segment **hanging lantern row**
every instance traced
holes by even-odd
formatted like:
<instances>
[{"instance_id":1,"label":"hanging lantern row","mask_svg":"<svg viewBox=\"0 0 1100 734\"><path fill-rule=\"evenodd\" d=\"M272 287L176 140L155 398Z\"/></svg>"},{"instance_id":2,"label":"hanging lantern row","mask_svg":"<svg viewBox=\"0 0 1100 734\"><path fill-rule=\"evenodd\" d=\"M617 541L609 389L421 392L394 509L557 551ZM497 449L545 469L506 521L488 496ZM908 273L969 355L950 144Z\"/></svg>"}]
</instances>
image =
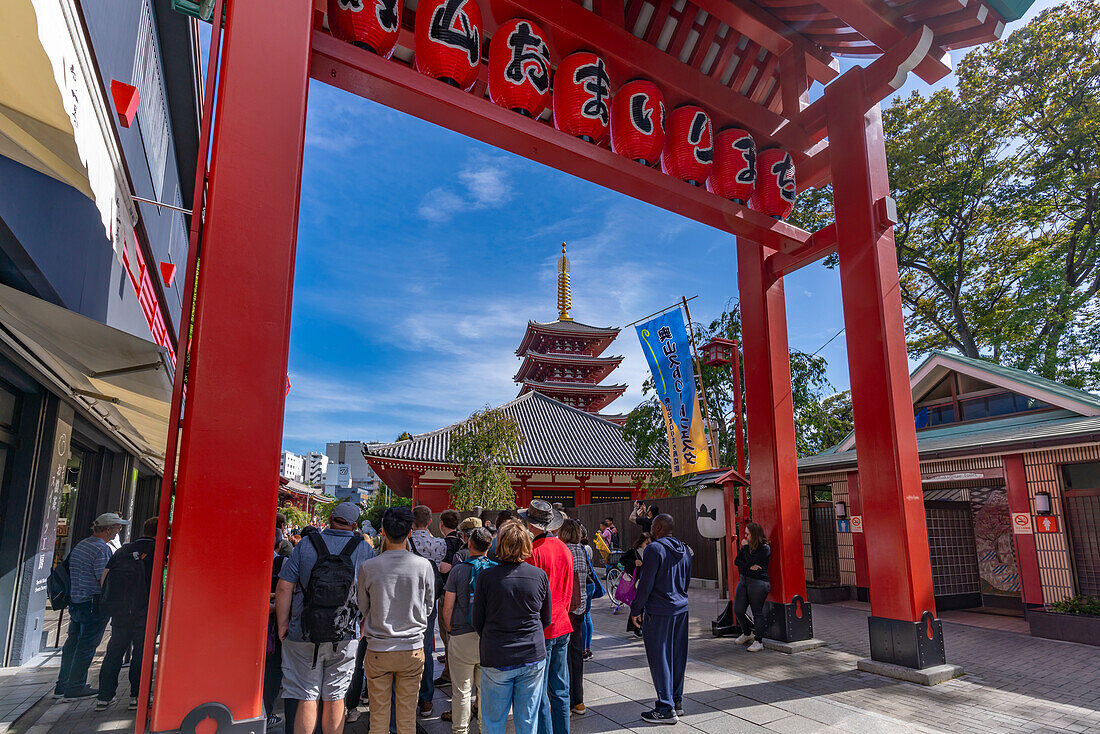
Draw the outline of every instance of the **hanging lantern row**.
<instances>
[{"instance_id":1,"label":"hanging lantern row","mask_svg":"<svg viewBox=\"0 0 1100 734\"><path fill-rule=\"evenodd\" d=\"M627 82L613 96L612 83L603 58L589 51L574 52L560 62L551 82L551 56L546 34L533 21L517 18L500 25L489 45L488 92L493 103L531 118L538 118L551 106L555 128L598 146L610 142L613 152L648 166L660 165L666 174L773 217L784 220L792 212L796 190L792 155L774 146L758 151L748 131L730 126L715 133L711 119L702 107L690 104L679 105L666 116L664 97L654 82L638 78ZM468 92L477 81L481 61L482 15L476 0L419 0L414 30L416 68L422 73ZM328 0L329 25L333 35L389 59L398 41L403 0Z\"/></svg>"}]
</instances>

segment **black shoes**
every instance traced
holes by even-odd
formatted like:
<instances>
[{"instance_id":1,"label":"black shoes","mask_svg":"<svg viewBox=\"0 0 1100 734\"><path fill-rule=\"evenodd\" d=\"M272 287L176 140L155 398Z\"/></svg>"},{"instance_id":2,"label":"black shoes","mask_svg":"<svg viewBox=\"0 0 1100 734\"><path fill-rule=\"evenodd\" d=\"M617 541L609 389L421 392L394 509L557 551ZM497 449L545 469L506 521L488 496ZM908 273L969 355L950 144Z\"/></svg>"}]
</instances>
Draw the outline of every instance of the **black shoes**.
<instances>
[{"instance_id":1,"label":"black shoes","mask_svg":"<svg viewBox=\"0 0 1100 734\"><path fill-rule=\"evenodd\" d=\"M99 692L98 688L93 688L86 685L81 688L71 690L64 695L63 702L69 702L81 700L97 696Z\"/></svg>"},{"instance_id":2,"label":"black shoes","mask_svg":"<svg viewBox=\"0 0 1100 734\"><path fill-rule=\"evenodd\" d=\"M678 717L676 711L662 711L655 709L642 713L641 719L648 723L672 725L678 723Z\"/></svg>"}]
</instances>

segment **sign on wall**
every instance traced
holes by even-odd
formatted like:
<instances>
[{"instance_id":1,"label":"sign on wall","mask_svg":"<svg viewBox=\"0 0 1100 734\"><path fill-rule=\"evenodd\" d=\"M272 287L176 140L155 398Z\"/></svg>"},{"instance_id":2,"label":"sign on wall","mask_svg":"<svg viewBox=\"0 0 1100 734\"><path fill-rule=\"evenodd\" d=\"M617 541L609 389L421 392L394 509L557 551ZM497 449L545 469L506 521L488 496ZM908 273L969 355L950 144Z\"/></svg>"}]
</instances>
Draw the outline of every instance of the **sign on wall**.
<instances>
[{"instance_id":1,"label":"sign on wall","mask_svg":"<svg viewBox=\"0 0 1100 734\"><path fill-rule=\"evenodd\" d=\"M1032 534L1032 522L1030 514L1026 513L1011 513L1011 519L1014 534Z\"/></svg>"},{"instance_id":2,"label":"sign on wall","mask_svg":"<svg viewBox=\"0 0 1100 734\"><path fill-rule=\"evenodd\" d=\"M863 521L861 515L854 515L850 517L850 526L851 532L856 533L863 533Z\"/></svg>"},{"instance_id":3,"label":"sign on wall","mask_svg":"<svg viewBox=\"0 0 1100 734\"><path fill-rule=\"evenodd\" d=\"M1059 532L1059 526L1058 517L1054 516L1037 516L1035 519L1035 528L1037 532L1044 533L1054 533Z\"/></svg>"}]
</instances>

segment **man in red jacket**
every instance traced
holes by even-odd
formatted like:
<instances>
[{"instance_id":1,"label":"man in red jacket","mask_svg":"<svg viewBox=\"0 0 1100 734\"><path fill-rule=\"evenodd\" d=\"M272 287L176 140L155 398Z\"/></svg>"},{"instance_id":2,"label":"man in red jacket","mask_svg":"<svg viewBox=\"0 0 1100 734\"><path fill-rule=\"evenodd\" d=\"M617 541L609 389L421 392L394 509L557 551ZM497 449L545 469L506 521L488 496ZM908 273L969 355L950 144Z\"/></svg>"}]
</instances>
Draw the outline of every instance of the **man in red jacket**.
<instances>
[{"instance_id":1,"label":"man in red jacket","mask_svg":"<svg viewBox=\"0 0 1100 734\"><path fill-rule=\"evenodd\" d=\"M533 544L533 553L527 562L544 570L548 576L552 607L551 624L544 630L547 658L547 682L542 704L540 705L538 734L569 734L570 700L568 662L568 651L572 622L569 615L573 592L574 570L572 554L565 544L551 534L564 523L564 515L553 508L551 504L541 500L534 500L526 510L520 510L519 514L535 537Z\"/></svg>"}]
</instances>

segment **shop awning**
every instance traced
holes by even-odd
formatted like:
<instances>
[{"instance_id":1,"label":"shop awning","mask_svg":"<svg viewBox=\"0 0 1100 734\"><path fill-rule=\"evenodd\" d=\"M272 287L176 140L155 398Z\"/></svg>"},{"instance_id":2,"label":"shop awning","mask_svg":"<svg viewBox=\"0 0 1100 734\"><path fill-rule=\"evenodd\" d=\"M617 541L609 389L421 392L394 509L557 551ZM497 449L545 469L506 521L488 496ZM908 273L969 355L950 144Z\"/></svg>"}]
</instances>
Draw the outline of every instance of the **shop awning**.
<instances>
[{"instance_id":1,"label":"shop awning","mask_svg":"<svg viewBox=\"0 0 1100 734\"><path fill-rule=\"evenodd\" d=\"M136 451L149 463L161 467L167 438L172 388L173 371L165 349L154 343L119 330L6 286L0 286L0 340L8 344L53 382L56 388L84 404L119 441Z\"/></svg>"}]
</instances>

